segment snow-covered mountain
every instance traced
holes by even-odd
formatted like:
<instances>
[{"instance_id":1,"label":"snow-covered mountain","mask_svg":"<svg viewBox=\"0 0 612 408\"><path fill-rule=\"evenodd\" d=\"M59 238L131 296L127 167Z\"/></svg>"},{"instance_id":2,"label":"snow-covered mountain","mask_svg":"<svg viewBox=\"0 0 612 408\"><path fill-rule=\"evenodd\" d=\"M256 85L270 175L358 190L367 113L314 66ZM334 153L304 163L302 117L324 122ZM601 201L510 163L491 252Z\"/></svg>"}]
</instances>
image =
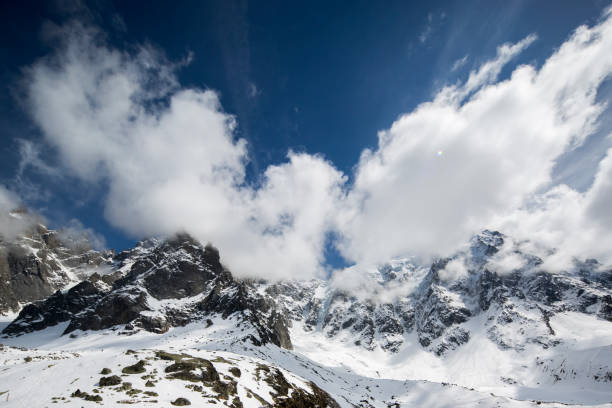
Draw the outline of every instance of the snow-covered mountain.
<instances>
[{"instance_id":1,"label":"snow-covered mountain","mask_svg":"<svg viewBox=\"0 0 612 408\"><path fill-rule=\"evenodd\" d=\"M472 334L471 326L475 320L486 316L483 326L489 339L501 349L521 351L530 343L553 348L558 342L549 320L558 314L572 312L599 317L603 321L612 322L612 270L600 270L600 265L594 260L576 263L572 270L555 273L550 273L540 268L542 261L538 257L520 252L517 248L511 248L510 254L499 254L507 246L503 235L497 232L485 231L474 237L468 250L434 262L427 268L413 264L410 259L396 261L382 267L375 273L369 274L367 284L373 292L384 293L387 286L390 291L407 288L402 294L386 302L352 296L348 293L334 288L328 281L286 282L267 286L264 291L275 298L290 318L306 332L320 332L328 338L345 343L352 343L367 350L381 349L390 353L399 353L410 339L415 338L423 349L440 357L468 342ZM499 255L506 257L511 256L519 260L515 269L501 271Z\"/></svg>"},{"instance_id":2,"label":"snow-covered mountain","mask_svg":"<svg viewBox=\"0 0 612 408\"><path fill-rule=\"evenodd\" d=\"M186 361L212 360L211 352L224 352L226 361L240 361L250 378L238 380L231 375L221 376L222 386L204 380L202 366L188 365L184 376L196 381L199 392L190 387L190 401L209 394L210 400L241 406L377 406L529 406L544 401L567 404L603 404L612 402L612 273L593 260L578 261L568 270L550 272L539 257L525 250L525 246L497 232L486 231L474 237L465 250L427 265L410 258L392 261L361 276L366 291L354 291L338 280L270 282L237 279L223 265L218 251L212 246L203 246L184 233L168 240L147 240L109 260L105 275L93 274L74 286L26 306L3 330L7 361L14 361L7 371L0 373L0 381L33 366L18 362L20 354L41 362L57 353L76 352L88 371L78 378L93 377L111 349L120 354L130 348L142 356L160 385L168 403L176 396L172 373L158 363L159 350L183 354ZM83 393L117 401L130 389L111 388L78 379L79 394L67 383L65 394L53 396L78 405L87 403ZM285 400L294 395L312 399L305 405L291 405ZM230 398L216 391L225 387L240 389ZM254 359L264 360L269 371L261 371ZM141 388L127 399L146 398ZM70 370L72 362L58 363L62 370ZM24 390L18 383L12 383L16 390Z\"/></svg>"}]
</instances>

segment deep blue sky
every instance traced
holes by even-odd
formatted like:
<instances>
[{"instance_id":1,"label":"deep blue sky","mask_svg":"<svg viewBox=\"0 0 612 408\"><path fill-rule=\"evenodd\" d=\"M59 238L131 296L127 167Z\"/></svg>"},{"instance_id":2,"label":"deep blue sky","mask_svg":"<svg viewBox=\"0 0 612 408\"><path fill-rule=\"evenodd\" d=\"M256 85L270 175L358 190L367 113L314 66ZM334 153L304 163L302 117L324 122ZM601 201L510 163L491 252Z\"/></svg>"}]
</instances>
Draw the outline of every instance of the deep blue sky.
<instances>
[{"instance_id":1,"label":"deep blue sky","mask_svg":"<svg viewBox=\"0 0 612 408\"><path fill-rule=\"evenodd\" d=\"M539 64L580 24L595 22L608 2L596 0L566 1L431 1L418 3L402 1L306 2L243 2L229 1L198 1L151 2L147 1L96 1L88 3L90 19L105 30L114 46L124 48L136 43L148 42L164 50L170 60L180 60L193 52L193 62L178 73L182 85L216 89L220 92L222 105L226 111L236 115L239 125L237 135L249 141L251 163L249 169L251 181L256 179L268 164L282 162L289 148L322 154L349 176L363 148L377 146L377 131L388 127L398 116L425 101L441 86L465 77L470 69L494 55L496 47L505 42L515 42L531 33L538 34L538 40L520 56L519 62ZM103 215L103 187L85 189L77 183L47 179L28 170L17 183L19 157L17 139L38 139L39 135L19 104L21 70L49 51L41 40L41 28L45 21L60 23L75 16L62 6L71 2L19 1L1 5L0 20L0 81L4 90L0 93L0 182L20 192L28 205L43 213L55 227L75 217L105 236L109 247L120 249L130 245L135 237L128 237L105 222ZM31 185L46 192L44 196L29 196L23 186ZM465 65L451 73L454 62L468 55ZM44 151L42 158L55 165L53 151Z\"/></svg>"}]
</instances>

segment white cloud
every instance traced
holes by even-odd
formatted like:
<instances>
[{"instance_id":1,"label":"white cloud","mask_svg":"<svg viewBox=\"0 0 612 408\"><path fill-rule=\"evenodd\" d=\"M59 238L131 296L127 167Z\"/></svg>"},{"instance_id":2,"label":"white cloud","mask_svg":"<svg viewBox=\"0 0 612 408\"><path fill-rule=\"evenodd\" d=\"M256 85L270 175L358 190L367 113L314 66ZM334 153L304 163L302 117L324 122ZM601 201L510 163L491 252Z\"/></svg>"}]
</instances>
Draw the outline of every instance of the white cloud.
<instances>
[{"instance_id":1,"label":"white cloud","mask_svg":"<svg viewBox=\"0 0 612 408\"><path fill-rule=\"evenodd\" d=\"M41 153L39 145L29 140L22 139L18 139L20 160L17 172L17 178L23 177L25 171L29 168L31 168L39 172L48 176L57 177L61 176L61 172L57 169L51 166L40 157Z\"/></svg>"},{"instance_id":2,"label":"white cloud","mask_svg":"<svg viewBox=\"0 0 612 408\"><path fill-rule=\"evenodd\" d=\"M23 209L22 204L18 196L0 184L0 241L13 241L16 237L21 236L42 220L42 218L28 212Z\"/></svg>"},{"instance_id":3,"label":"white cloud","mask_svg":"<svg viewBox=\"0 0 612 408\"><path fill-rule=\"evenodd\" d=\"M260 95L262 93L261 92L258 88L253 82L249 82L248 87L247 93L249 97L250 98L254 98Z\"/></svg>"},{"instance_id":4,"label":"white cloud","mask_svg":"<svg viewBox=\"0 0 612 408\"><path fill-rule=\"evenodd\" d=\"M61 227L58 231L58 236L62 244L70 248L82 248L86 249L93 248L97 250L106 250L106 242L103 236L92 229L85 227L78 219L71 219L67 224Z\"/></svg>"},{"instance_id":5,"label":"white cloud","mask_svg":"<svg viewBox=\"0 0 612 408\"><path fill-rule=\"evenodd\" d=\"M595 27L581 27L538 69L530 65L517 66L507 80L497 80L502 68L537 38L532 34L518 43L499 46L496 57L470 73L465 83L444 87L433 99L397 119L388 130L380 131L378 149L364 151L356 168L354 184L348 187L344 175L322 157L289 152L287 162L266 168L258 187L245 182L246 141L234 138L235 119L223 111L215 91L180 87L173 71L178 68L152 47L141 47L130 53L110 48L99 31L75 23L53 32L61 40L53 55L30 66L26 80L31 115L43 131L46 141L57 149L66 171L87 182L108 184L104 214L112 224L136 236L171 234L181 229L220 247L223 261L238 275L272 278L323 276L324 246L328 232L340 233L339 249L347 259L361 265L373 265L410 253L418 256L447 255L467 241L472 233L494 224L507 233L544 238L542 242L561 248L569 248L566 237L573 228L583 228L573 252L592 246L599 248L611 247L612 217L606 205L610 198L611 158L603 161L593 187L584 195L563 186L551 187L551 172L558 156L581 143L594 131L603 106L595 101L597 89L612 70L612 20L609 14ZM460 276L461 269L448 269L449 276ZM594 246L596 232L606 239Z\"/></svg>"},{"instance_id":6,"label":"white cloud","mask_svg":"<svg viewBox=\"0 0 612 408\"><path fill-rule=\"evenodd\" d=\"M178 88L173 66L157 51L149 47L139 49L134 53L121 52L107 46L102 35L94 29L74 24L60 30L58 34L62 40L53 56L38 62L29 69L27 81L31 115L42 129L47 142L56 147L67 170L85 181L108 183L109 189L105 207L106 218L114 225L136 236L168 234L183 230L220 247L223 261L239 275L271 277L309 277L323 274L323 247L335 205L340 199L344 177L321 157L304 154L289 153L287 162L267 169L258 189L245 184L246 141L234 139L235 119L222 111L217 94L210 90Z\"/></svg>"},{"instance_id":7,"label":"white cloud","mask_svg":"<svg viewBox=\"0 0 612 408\"><path fill-rule=\"evenodd\" d=\"M12 210L16 208L19 204L17 197L3 186L0 185L0 212L7 212Z\"/></svg>"},{"instance_id":8,"label":"white cloud","mask_svg":"<svg viewBox=\"0 0 612 408\"><path fill-rule=\"evenodd\" d=\"M446 264L445 268L441 269L438 273L439 278L443 281L449 282L459 280L464 278L468 276L468 271L463 258L460 257L452 259Z\"/></svg>"},{"instance_id":9,"label":"white cloud","mask_svg":"<svg viewBox=\"0 0 612 408\"><path fill-rule=\"evenodd\" d=\"M495 81L498 77L503 67L523 51L537 39L536 34L531 34L515 44L506 43L497 48L497 54L495 58L482 64L477 70L471 71L466 82L460 86L451 86L442 90L437 96L440 103L446 103L459 104L468 96L473 92Z\"/></svg>"},{"instance_id":10,"label":"white cloud","mask_svg":"<svg viewBox=\"0 0 612 408\"><path fill-rule=\"evenodd\" d=\"M505 274L513 272L522 268L527 264L526 259L520 254L520 249L527 249L527 253L532 254L533 250L530 248L521 248L520 244L515 243L512 237L505 236L504 244L487 262L487 268L499 274Z\"/></svg>"},{"instance_id":11,"label":"white cloud","mask_svg":"<svg viewBox=\"0 0 612 408\"><path fill-rule=\"evenodd\" d=\"M467 63L469 57L470 56L466 55L465 56L456 60L455 61L452 66L451 68L451 72L457 71L457 70L461 68Z\"/></svg>"},{"instance_id":12,"label":"white cloud","mask_svg":"<svg viewBox=\"0 0 612 408\"><path fill-rule=\"evenodd\" d=\"M612 210L610 206L612 198L612 148L601 163L593 184L590 189L583 193L574 190L565 185L559 185L544 193L536 196L529 207L525 207L499 218L495 223L497 228L505 231L518 240L529 240L524 243L525 249L541 257L544 261L544 268L552 270L567 270L573 259L595 258L606 264L612 264L612 256L610 249L612 242ZM550 253L552 247L554 252Z\"/></svg>"},{"instance_id":13,"label":"white cloud","mask_svg":"<svg viewBox=\"0 0 612 408\"><path fill-rule=\"evenodd\" d=\"M447 17L445 12L433 13L429 12L427 16L427 20L425 26L418 36L419 42L422 44L426 44L440 27L441 27Z\"/></svg>"},{"instance_id":14,"label":"white cloud","mask_svg":"<svg viewBox=\"0 0 612 408\"><path fill-rule=\"evenodd\" d=\"M495 82L502 67L536 38L531 35L516 44L499 46L497 57L471 73L465 83L442 89L431 102L423 103L412 112L402 116L387 130L380 132L378 149L364 151L357 167L354 186L349 195L349 210L339 216L339 227L344 233L344 240L340 245L343 255L358 263L375 263L408 253L427 256L448 254L468 240L471 234L494 223L496 216L514 213L520 208L522 217L515 218L515 223L522 224L522 218L552 204L545 199L537 208L525 208L526 202L539 192L548 190L554 162L563 152L583 142L593 131L602 108L595 100L597 88L612 71L612 20L608 12L603 21L591 28L582 26L547 60L540 70L528 65L518 66L507 80ZM604 219L611 213L603 204L590 212ZM550 240L551 244L561 245L561 240ZM563 232L569 232L564 223ZM507 223L506 228L516 230Z\"/></svg>"},{"instance_id":15,"label":"white cloud","mask_svg":"<svg viewBox=\"0 0 612 408\"><path fill-rule=\"evenodd\" d=\"M25 207L20 197L0 184L0 241L14 242L21 237L30 235L36 232L38 226L46 223L44 218L36 212L33 212ZM102 250L106 248L106 243L104 237L90 228L86 227L77 219L72 219L57 230L59 238L63 245L73 248L79 247L92 248Z\"/></svg>"}]
</instances>

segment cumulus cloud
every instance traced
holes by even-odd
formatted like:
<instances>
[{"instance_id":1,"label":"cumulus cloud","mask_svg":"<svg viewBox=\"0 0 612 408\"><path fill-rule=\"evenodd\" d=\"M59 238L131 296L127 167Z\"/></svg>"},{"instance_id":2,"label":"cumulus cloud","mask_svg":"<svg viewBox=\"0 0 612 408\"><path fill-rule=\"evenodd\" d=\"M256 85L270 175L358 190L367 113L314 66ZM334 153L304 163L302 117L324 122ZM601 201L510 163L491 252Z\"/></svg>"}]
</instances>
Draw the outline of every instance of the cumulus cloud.
<instances>
[{"instance_id":1,"label":"cumulus cloud","mask_svg":"<svg viewBox=\"0 0 612 408\"><path fill-rule=\"evenodd\" d=\"M497 228L505 231L517 239L523 240L523 249L541 257L544 261L544 268L556 271L568 269L574 259L596 258L605 264L610 264L612 260L610 249L612 241L612 210L610 206L612 198L612 148L600 164L593 185L585 192L581 193L565 185L560 185L536 196L530 206L522 208L500 217L495 223Z\"/></svg>"},{"instance_id":2,"label":"cumulus cloud","mask_svg":"<svg viewBox=\"0 0 612 408\"><path fill-rule=\"evenodd\" d=\"M389 129L380 132L378 149L364 151L357 167L354 186L348 197L349 211L343 212L339 222L344 238L340 245L343 255L358 263L370 263L409 253L434 256L450 253L479 229L496 224L500 215L515 214L512 222L505 223L506 230L518 230L525 217L547 213L555 207L554 196L562 187L550 190L551 171L556 160L562 153L579 145L594 131L603 106L596 102L597 89L612 71L612 21L609 10L600 23L592 27L581 26L539 69L529 65L517 66L507 80L496 80L503 66L536 39L532 34L516 44L505 44L498 48L497 57L471 72L465 83L444 87L433 99L395 121ZM571 231L572 225L560 215L557 237L548 241L554 247L562 244L563 235ZM604 205L591 204L589 216L583 210L584 218L609 218L610 210ZM601 170L593 189L607 190L609 178ZM593 236L585 223L576 220L574 226L584 227L585 236ZM576 192L570 190L566 195L579 200ZM555 211L572 211L565 206ZM584 249L583 244L571 253ZM535 219L530 226L538 228Z\"/></svg>"},{"instance_id":3,"label":"cumulus cloud","mask_svg":"<svg viewBox=\"0 0 612 408\"><path fill-rule=\"evenodd\" d=\"M343 256L358 265L375 265L409 253L422 257L450 254L474 233L489 226L499 226L505 233L537 238L552 247L563 248L565 255L586 250L601 255L611 242L612 216L607 206L612 194L612 155L603 161L591 189L581 194L566 186L551 186L551 172L560 155L580 145L595 129L604 106L596 100L598 88L612 70L612 19L608 10L599 24L581 27L538 68L528 65L515 67L508 79L498 80L503 67L537 39L533 34L516 43L499 46L496 56L471 72L464 82L444 87L429 101L397 119L389 128L379 133L377 149L364 151L358 162L353 183L321 156L289 152L286 162L268 167L256 184L245 180L245 166L249 159L245 140L235 138L236 120L222 109L216 91L181 87L174 71L189 60L177 64L166 60L162 52L150 46L134 46L128 51L113 49L99 30L76 23L50 29L56 52L28 67L25 83L30 114L61 158L63 170L87 182L108 184L104 213L110 223L135 236L168 235L181 230L220 247L223 261L238 275L271 278L305 278L324 275L325 247L330 231L339 238L335 243ZM454 264L444 270L450 279L462 275L462 265ZM580 228L580 233L568 240L571 231ZM500 266L513 268L512 262Z\"/></svg>"},{"instance_id":4,"label":"cumulus cloud","mask_svg":"<svg viewBox=\"0 0 612 408\"><path fill-rule=\"evenodd\" d=\"M248 159L245 140L234 138L235 119L221 109L217 93L211 90L179 87L174 71L176 66L167 61L161 52L150 47L138 47L131 52L117 50L108 46L102 33L93 28L74 23L65 27L56 27L56 53L29 67L27 79L30 113L43 131L45 140L57 149L64 167L75 176L92 183L105 182L109 187L105 208L106 218L114 225L136 236L171 234L181 230L189 232L205 242L210 241L221 248L223 259L238 275L271 277L323 275L323 247L333 208L340 199L343 176L321 157L289 152L287 162L266 169L258 188L245 183L245 165Z\"/></svg>"}]
</instances>

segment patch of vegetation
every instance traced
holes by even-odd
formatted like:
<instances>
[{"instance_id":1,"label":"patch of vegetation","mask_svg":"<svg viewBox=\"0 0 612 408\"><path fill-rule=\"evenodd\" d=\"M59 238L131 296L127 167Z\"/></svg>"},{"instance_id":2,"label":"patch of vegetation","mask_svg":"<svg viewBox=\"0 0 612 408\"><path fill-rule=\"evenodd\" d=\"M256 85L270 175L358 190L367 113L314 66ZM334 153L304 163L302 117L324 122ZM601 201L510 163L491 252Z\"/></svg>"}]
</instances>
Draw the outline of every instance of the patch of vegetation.
<instances>
[{"instance_id":1,"label":"patch of vegetation","mask_svg":"<svg viewBox=\"0 0 612 408\"><path fill-rule=\"evenodd\" d=\"M157 358L164 360L171 361L179 361L181 360L185 357L182 355L171 353L164 351L156 351L155 353Z\"/></svg>"},{"instance_id":2,"label":"patch of vegetation","mask_svg":"<svg viewBox=\"0 0 612 408\"><path fill-rule=\"evenodd\" d=\"M79 391L81 390L79 389L78 389L70 395L74 398L79 398L83 399L87 401L100 402L102 401L102 397L98 395L91 395L86 392Z\"/></svg>"},{"instance_id":3,"label":"patch of vegetation","mask_svg":"<svg viewBox=\"0 0 612 408\"><path fill-rule=\"evenodd\" d=\"M247 388L246 387L247 393L247 397L249 398L253 397L263 406L269 406L270 404L264 399L256 393L251 390Z\"/></svg>"},{"instance_id":4,"label":"patch of vegetation","mask_svg":"<svg viewBox=\"0 0 612 408\"><path fill-rule=\"evenodd\" d=\"M255 372L255 376L257 381L260 381L261 379L261 372L268 373L270 372L270 368L267 366L263 364L257 364Z\"/></svg>"},{"instance_id":5,"label":"patch of vegetation","mask_svg":"<svg viewBox=\"0 0 612 408\"><path fill-rule=\"evenodd\" d=\"M167 378L176 379L180 379L185 381L196 382L204 381L207 382L214 382L219 380L219 376L218 373L211 362L205 359L184 355L173 355L165 352L161 358L173 360L175 362L166 368L165 373L172 373ZM193 374L195 370L200 370L200 374Z\"/></svg>"},{"instance_id":6,"label":"patch of vegetation","mask_svg":"<svg viewBox=\"0 0 612 408\"><path fill-rule=\"evenodd\" d=\"M126 390L126 394L132 397L138 394L142 393L142 390L136 389L131 389L127 391Z\"/></svg>"},{"instance_id":7,"label":"patch of vegetation","mask_svg":"<svg viewBox=\"0 0 612 408\"><path fill-rule=\"evenodd\" d=\"M175 400L176 401L171 402L172 405L177 406L186 406L191 405L191 403L188 399L181 397L180 397Z\"/></svg>"},{"instance_id":8,"label":"patch of vegetation","mask_svg":"<svg viewBox=\"0 0 612 408\"><path fill-rule=\"evenodd\" d=\"M101 387L108 386L112 386L119 385L122 381L120 377L116 375L112 375L114 376L105 377L101 377L99 380L99 384Z\"/></svg>"},{"instance_id":9,"label":"patch of vegetation","mask_svg":"<svg viewBox=\"0 0 612 408\"><path fill-rule=\"evenodd\" d=\"M51 399L52 403L59 403L61 401L66 401L66 397L52 397ZM1 396L3 394L1 393L0 393Z\"/></svg>"},{"instance_id":10,"label":"patch of vegetation","mask_svg":"<svg viewBox=\"0 0 612 408\"><path fill-rule=\"evenodd\" d=\"M225 383L219 380L213 383L212 389L218 394L217 396L219 399L228 400L231 395L235 395L237 393L236 382L232 381Z\"/></svg>"},{"instance_id":11,"label":"patch of vegetation","mask_svg":"<svg viewBox=\"0 0 612 408\"><path fill-rule=\"evenodd\" d=\"M28 356L24 358L24 361L29 363L30 362L32 361L32 357Z\"/></svg>"},{"instance_id":12,"label":"patch of vegetation","mask_svg":"<svg viewBox=\"0 0 612 408\"><path fill-rule=\"evenodd\" d=\"M312 390L312 394L307 393L304 389L295 389L288 398L279 399L275 398L275 407L284 408L324 407L335 408L340 408L337 402L331 398L332 397L313 383L311 381L309 384Z\"/></svg>"},{"instance_id":13,"label":"patch of vegetation","mask_svg":"<svg viewBox=\"0 0 612 408\"><path fill-rule=\"evenodd\" d=\"M168 373L187 370L188 371L194 370L203 366L197 361L178 361L165 368L165 372Z\"/></svg>"},{"instance_id":14,"label":"patch of vegetation","mask_svg":"<svg viewBox=\"0 0 612 408\"><path fill-rule=\"evenodd\" d=\"M122 386L117 388L118 391L127 391L131 389L132 388L132 384L129 382L125 382L121 385Z\"/></svg>"},{"instance_id":15,"label":"patch of vegetation","mask_svg":"<svg viewBox=\"0 0 612 408\"><path fill-rule=\"evenodd\" d=\"M218 363L232 364L231 363L231 362L224 358L220 356L219 356L214 359L211 361Z\"/></svg>"},{"instance_id":16,"label":"patch of vegetation","mask_svg":"<svg viewBox=\"0 0 612 408\"><path fill-rule=\"evenodd\" d=\"M100 373L100 374L105 375L107 375L111 373L111 370L108 368L103 368Z\"/></svg>"},{"instance_id":17,"label":"patch of vegetation","mask_svg":"<svg viewBox=\"0 0 612 408\"><path fill-rule=\"evenodd\" d=\"M138 374L143 373L146 371L144 367L146 363L145 360L139 360L136 364L129 366L126 367L122 369L122 373L127 374Z\"/></svg>"},{"instance_id":18,"label":"patch of vegetation","mask_svg":"<svg viewBox=\"0 0 612 408\"><path fill-rule=\"evenodd\" d=\"M158 393L151 391L144 391L144 393L145 395L154 397L158 396Z\"/></svg>"},{"instance_id":19,"label":"patch of vegetation","mask_svg":"<svg viewBox=\"0 0 612 408\"><path fill-rule=\"evenodd\" d=\"M282 373L277 368L273 368L273 369L269 371L264 380L276 393L277 396L287 396L289 389L294 388L288 382Z\"/></svg>"},{"instance_id":20,"label":"patch of vegetation","mask_svg":"<svg viewBox=\"0 0 612 408\"><path fill-rule=\"evenodd\" d=\"M149 380L145 383L145 387L154 387L155 385L155 383Z\"/></svg>"},{"instance_id":21,"label":"patch of vegetation","mask_svg":"<svg viewBox=\"0 0 612 408\"><path fill-rule=\"evenodd\" d=\"M201 382L206 386L211 388L217 395L218 399L228 400L232 396L236 395L237 391L237 383L227 376L227 382L221 381L218 371L210 361L205 359L184 354L175 354L162 351L157 351L156 356L161 359L174 362L165 368L165 372L169 374L166 378L173 379L177 379L196 383ZM223 358L219 358L215 361L227 363L231 363ZM193 388L199 392L203 392L203 388L199 386Z\"/></svg>"},{"instance_id":22,"label":"patch of vegetation","mask_svg":"<svg viewBox=\"0 0 612 408\"><path fill-rule=\"evenodd\" d=\"M239 398L239 397L235 396L233 400L231 405L229 406L232 408L243 408L243 405Z\"/></svg>"},{"instance_id":23,"label":"patch of vegetation","mask_svg":"<svg viewBox=\"0 0 612 408\"><path fill-rule=\"evenodd\" d=\"M167 378L170 379L177 379L185 381L194 382L198 382L202 381L202 379L201 375L194 374L191 370L187 369L182 369L184 370L177 371L170 374Z\"/></svg>"},{"instance_id":24,"label":"patch of vegetation","mask_svg":"<svg viewBox=\"0 0 612 408\"><path fill-rule=\"evenodd\" d=\"M241 377L241 372L239 368L237 367L231 367L229 370L230 373L234 376L238 378Z\"/></svg>"}]
</instances>

